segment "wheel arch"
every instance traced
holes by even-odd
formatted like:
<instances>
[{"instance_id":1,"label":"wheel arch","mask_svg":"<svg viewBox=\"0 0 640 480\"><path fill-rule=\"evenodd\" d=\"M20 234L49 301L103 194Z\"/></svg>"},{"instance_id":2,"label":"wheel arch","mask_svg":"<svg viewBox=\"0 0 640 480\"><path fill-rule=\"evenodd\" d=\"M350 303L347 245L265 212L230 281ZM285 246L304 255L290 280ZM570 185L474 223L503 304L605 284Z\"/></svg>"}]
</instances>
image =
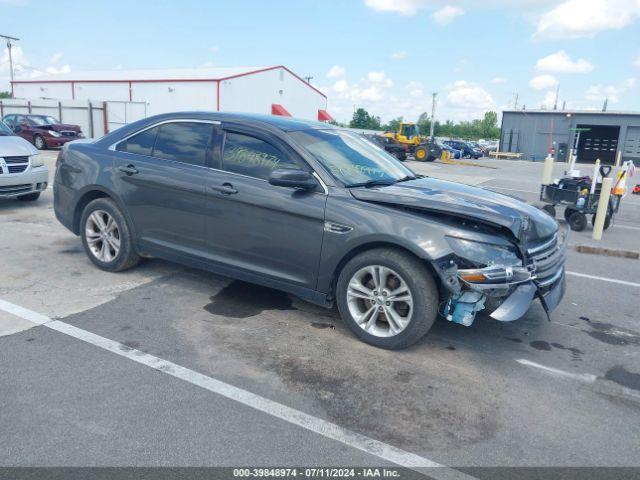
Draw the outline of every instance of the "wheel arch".
<instances>
[{"instance_id":1,"label":"wheel arch","mask_svg":"<svg viewBox=\"0 0 640 480\"><path fill-rule=\"evenodd\" d=\"M442 290L441 280L430 258L423 252L418 252L405 245L384 240L379 240L375 241L371 241L355 246L344 254L336 265L333 271L330 284L330 297L334 298L338 279L341 272L347 263L359 254L375 249L382 248L386 248L400 251L417 259L425 266L433 278L440 294Z\"/></svg>"},{"instance_id":2,"label":"wheel arch","mask_svg":"<svg viewBox=\"0 0 640 480\"><path fill-rule=\"evenodd\" d=\"M74 210L73 223L73 230L76 235L79 235L80 231L80 221L84 210L89 203L94 200L100 198L107 198L113 201L117 205L127 222L130 230L133 234L133 226L126 210L115 194L115 193L104 187L96 185L92 185L84 188L78 195L78 199Z\"/></svg>"}]
</instances>

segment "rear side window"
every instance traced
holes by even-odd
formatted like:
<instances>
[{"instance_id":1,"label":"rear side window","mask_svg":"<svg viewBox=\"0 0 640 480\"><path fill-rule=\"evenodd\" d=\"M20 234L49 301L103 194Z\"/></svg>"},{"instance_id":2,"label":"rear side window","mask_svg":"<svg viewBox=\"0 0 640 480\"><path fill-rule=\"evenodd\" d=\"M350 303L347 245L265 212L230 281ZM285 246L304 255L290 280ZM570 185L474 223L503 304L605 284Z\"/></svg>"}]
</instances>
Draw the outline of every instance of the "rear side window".
<instances>
[{"instance_id":1,"label":"rear side window","mask_svg":"<svg viewBox=\"0 0 640 480\"><path fill-rule=\"evenodd\" d=\"M299 169L301 168L286 155L274 146L260 139L247 135L237 133L227 132L225 137L224 152L222 162L222 169L226 171L266 180L269 178L271 171L280 168L292 168Z\"/></svg>"},{"instance_id":2,"label":"rear side window","mask_svg":"<svg viewBox=\"0 0 640 480\"><path fill-rule=\"evenodd\" d=\"M152 151L159 127L154 127L131 137L117 144L116 150L124 152L142 155L151 156Z\"/></svg>"},{"instance_id":3,"label":"rear side window","mask_svg":"<svg viewBox=\"0 0 640 480\"><path fill-rule=\"evenodd\" d=\"M201 166L205 165L206 154L213 131L213 124L194 122L181 122L177 123L168 123L160 126L153 150L153 156L169 160Z\"/></svg>"}]
</instances>

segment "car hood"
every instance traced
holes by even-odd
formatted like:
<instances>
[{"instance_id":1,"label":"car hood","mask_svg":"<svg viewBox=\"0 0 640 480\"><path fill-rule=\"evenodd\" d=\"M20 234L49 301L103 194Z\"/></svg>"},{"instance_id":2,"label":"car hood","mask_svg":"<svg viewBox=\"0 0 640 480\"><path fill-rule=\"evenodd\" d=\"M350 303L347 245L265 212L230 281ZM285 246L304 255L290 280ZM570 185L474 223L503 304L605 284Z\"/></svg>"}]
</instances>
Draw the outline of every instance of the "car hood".
<instances>
[{"instance_id":1,"label":"car hood","mask_svg":"<svg viewBox=\"0 0 640 480\"><path fill-rule=\"evenodd\" d=\"M29 156L38 154L38 150L31 144L29 142L18 136L0 136L0 157L19 156Z\"/></svg>"},{"instance_id":2,"label":"car hood","mask_svg":"<svg viewBox=\"0 0 640 480\"><path fill-rule=\"evenodd\" d=\"M43 125L35 127L40 129L47 130L51 130L59 132L64 131L71 131L80 132L80 128L78 125L66 124L58 124L52 125L54 124L50 125Z\"/></svg>"},{"instance_id":3,"label":"car hood","mask_svg":"<svg viewBox=\"0 0 640 480\"><path fill-rule=\"evenodd\" d=\"M544 239L554 234L558 228L556 222L544 212L518 199L477 187L431 178L422 178L387 186L368 188L354 188L350 189L352 195L358 200L383 204L398 205L471 219L509 229L518 240L523 243Z\"/></svg>"}]
</instances>

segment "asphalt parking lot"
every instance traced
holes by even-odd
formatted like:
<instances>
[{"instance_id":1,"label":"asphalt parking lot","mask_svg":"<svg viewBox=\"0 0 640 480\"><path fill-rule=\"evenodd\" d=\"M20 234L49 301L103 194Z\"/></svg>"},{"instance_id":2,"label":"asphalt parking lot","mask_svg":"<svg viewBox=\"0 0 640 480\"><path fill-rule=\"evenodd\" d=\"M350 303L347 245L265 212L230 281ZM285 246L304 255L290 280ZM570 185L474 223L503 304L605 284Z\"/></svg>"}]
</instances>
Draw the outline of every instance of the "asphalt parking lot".
<instances>
[{"instance_id":1,"label":"asphalt parking lot","mask_svg":"<svg viewBox=\"0 0 640 480\"><path fill-rule=\"evenodd\" d=\"M0 302L0 466L316 466L420 464L450 466L474 475L473 467L516 466L557 467L561 466L640 467L640 260L570 252L567 264L569 289L549 323L541 307L535 304L522 320L504 324L482 316L470 328L439 320L428 336L407 351L382 351L357 341L342 324L336 311L320 309L286 294L156 260L149 260L133 270L115 275L97 270L86 257L79 240L58 223L53 215L52 192L49 188L35 204L0 200ZM469 166L407 162L416 172L484 187L534 202L538 195L542 163L482 159ZM628 196L601 245L614 249L639 250L640 197ZM589 228L571 236L571 245L595 245ZM44 153L52 170L57 151Z\"/></svg>"}]
</instances>

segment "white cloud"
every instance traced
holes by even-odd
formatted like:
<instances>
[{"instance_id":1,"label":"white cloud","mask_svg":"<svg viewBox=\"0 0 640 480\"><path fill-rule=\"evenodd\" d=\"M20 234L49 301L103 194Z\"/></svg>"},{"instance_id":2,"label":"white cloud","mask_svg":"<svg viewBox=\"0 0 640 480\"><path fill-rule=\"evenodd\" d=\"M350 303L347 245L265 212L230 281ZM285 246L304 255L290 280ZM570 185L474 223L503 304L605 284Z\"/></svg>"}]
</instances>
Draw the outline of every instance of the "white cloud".
<instances>
[{"instance_id":1,"label":"white cloud","mask_svg":"<svg viewBox=\"0 0 640 480\"><path fill-rule=\"evenodd\" d=\"M209 47L209 51L213 53L215 53L219 52L220 48L220 47L216 45L214 46Z\"/></svg>"},{"instance_id":2,"label":"white cloud","mask_svg":"<svg viewBox=\"0 0 640 480\"><path fill-rule=\"evenodd\" d=\"M332 89L334 91L338 93L346 92L348 90L349 86L348 82L344 79L340 79L333 84Z\"/></svg>"},{"instance_id":3,"label":"white cloud","mask_svg":"<svg viewBox=\"0 0 640 480\"><path fill-rule=\"evenodd\" d=\"M542 101L541 106L540 104L541 109L552 109L556 103L556 92L554 91L547 91Z\"/></svg>"},{"instance_id":4,"label":"white cloud","mask_svg":"<svg viewBox=\"0 0 640 480\"><path fill-rule=\"evenodd\" d=\"M14 45L12 49L12 57L14 69L15 74L18 75L25 70L29 68L30 64L25 55L23 49L19 46ZM0 58L0 74L9 74L9 70L10 66L9 60L8 49L5 47Z\"/></svg>"},{"instance_id":5,"label":"white cloud","mask_svg":"<svg viewBox=\"0 0 640 480\"><path fill-rule=\"evenodd\" d=\"M25 54L22 47L13 45L12 54L15 78L36 78L43 75L48 74L52 75L71 72L71 68L69 64L57 65L62 58L62 55L58 53L53 54L50 58L47 66L43 68L34 68ZM9 76L10 78L8 51L5 47L0 56L0 91L9 89Z\"/></svg>"},{"instance_id":6,"label":"white cloud","mask_svg":"<svg viewBox=\"0 0 640 480\"><path fill-rule=\"evenodd\" d=\"M345 77L346 73L346 69L344 67L337 65L333 65L326 74L327 79L328 78L341 78Z\"/></svg>"},{"instance_id":7,"label":"white cloud","mask_svg":"<svg viewBox=\"0 0 640 480\"><path fill-rule=\"evenodd\" d=\"M403 50L404 51L399 51L392 54L391 57L391 58L395 60L399 60L404 59L408 57L408 52Z\"/></svg>"},{"instance_id":8,"label":"white cloud","mask_svg":"<svg viewBox=\"0 0 640 480\"><path fill-rule=\"evenodd\" d=\"M620 97L627 92L632 89L637 85L637 79L632 77L626 79L620 83L615 85L612 84L608 85L599 84L590 86L585 93L585 99L592 101L604 101L607 97L610 102L617 103L620 101Z\"/></svg>"},{"instance_id":9,"label":"white cloud","mask_svg":"<svg viewBox=\"0 0 640 480\"><path fill-rule=\"evenodd\" d=\"M541 16L537 24L537 29L534 35L535 39L569 39L594 36L601 31L621 29L631 24L640 17L640 0L566 0Z\"/></svg>"},{"instance_id":10,"label":"white cloud","mask_svg":"<svg viewBox=\"0 0 640 480\"><path fill-rule=\"evenodd\" d=\"M573 61L567 53L563 50L559 50L559 51L542 58L537 61L535 67L536 70L542 72L565 73L578 73L582 74L591 72L595 67L588 60L581 58Z\"/></svg>"},{"instance_id":11,"label":"white cloud","mask_svg":"<svg viewBox=\"0 0 640 480\"><path fill-rule=\"evenodd\" d=\"M495 107L495 103L491 95L481 86L477 84L461 80L448 87L448 91L441 109L448 113L445 118L450 118L456 120L467 120L480 117L486 111ZM439 113L440 118L444 117Z\"/></svg>"},{"instance_id":12,"label":"white cloud","mask_svg":"<svg viewBox=\"0 0 640 480\"><path fill-rule=\"evenodd\" d=\"M465 12L463 9L449 5L446 5L433 13L432 17L435 22L441 25L446 25L452 22L456 18L464 14Z\"/></svg>"},{"instance_id":13,"label":"white cloud","mask_svg":"<svg viewBox=\"0 0 640 480\"><path fill-rule=\"evenodd\" d=\"M375 85L387 87L387 88L393 86L393 83L391 79L387 77L384 71L372 71L367 74L368 81Z\"/></svg>"},{"instance_id":14,"label":"white cloud","mask_svg":"<svg viewBox=\"0 0 640 480\"><path fill-rule=\"evenodd\" d=\"M555 87L558 83L558 80L554 76L547 74L543 74L532 78L529 83L530 87L536 90L542 90Z\"/></svg>"},{"instance_id":15,"label":"white cloud","mask_svg":"<svg viewBox=\"0 0 640 480\"><path fill-rule=\"evenodd\" d=\"M495 77L489 81L493 84L503 84L507 82L507 79L503 77L501 77L497 76L499 77Z\"/></svg>"},{"instance_id":16,"label":"white cloud","mask_svg":"<svg viewBox=\"0 0 640 480\"><path fill-rule=\"evenodd\" d=\"M409 16L416 14L418 10L427 6L430 2L427 0L365 0L365 5L374 10L382 12L391 12Z\"/></svg>"},{"instance_id":17,"label":"white cloud","mask_svg":"<svg viewBox=\"0 0 640 480\"><path fill-rule=\"evenodd\" d=\"M640 68L640 55L633 60L632 65L636 67Z\"/></svg>"},{"instance_id":18,"label":"white cloud","mask_svg":"<svg viewBox=\"0 0 640 480\"><path fill-rule=\"evenodd\" d=\"M63 58L63 54L58 52L56 53L54 53L49 60L49 63L54 64L58 63Z\"/></svg>"}]
</instances>

